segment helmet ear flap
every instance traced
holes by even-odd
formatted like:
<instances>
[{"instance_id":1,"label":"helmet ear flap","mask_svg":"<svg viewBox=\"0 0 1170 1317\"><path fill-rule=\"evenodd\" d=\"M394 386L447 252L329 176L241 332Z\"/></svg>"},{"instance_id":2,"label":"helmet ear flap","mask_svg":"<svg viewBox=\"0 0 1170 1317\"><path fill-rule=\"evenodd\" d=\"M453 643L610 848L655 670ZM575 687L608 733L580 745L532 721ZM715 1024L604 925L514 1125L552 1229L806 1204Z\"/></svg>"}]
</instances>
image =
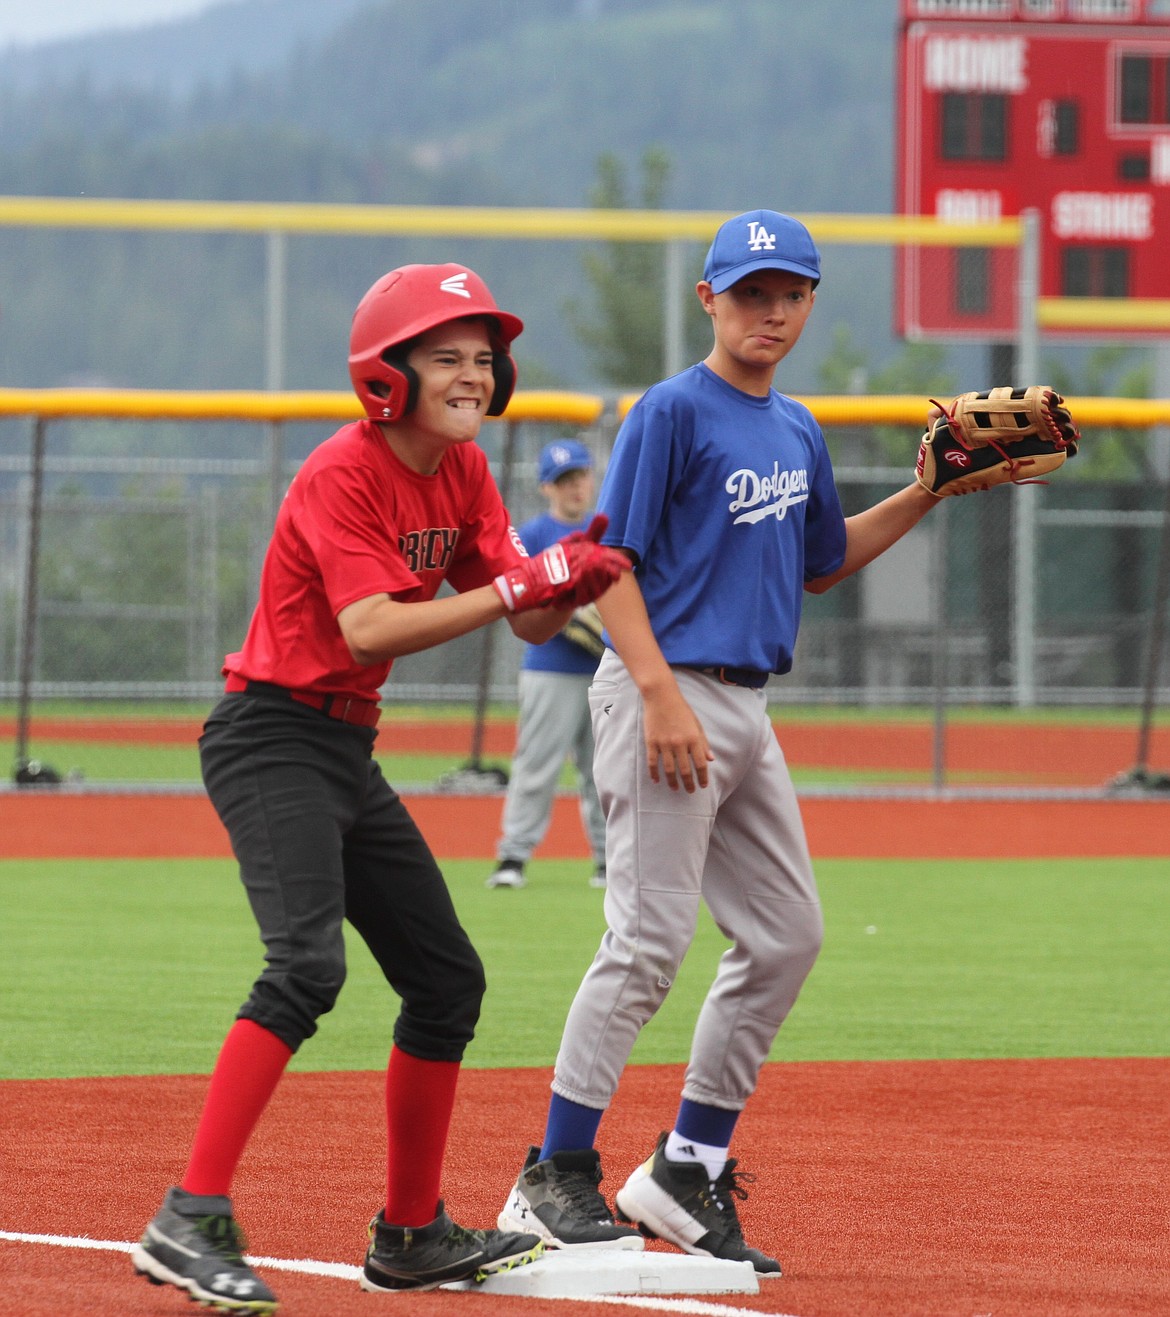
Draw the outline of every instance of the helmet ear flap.
<instances>
[{"instance_id":1,"label":"helmet ear flap","mask_svg":"<svg viewBox=\"0 0 1170 1317\"><path fill-rule=\"evenodd\" d=\"M405 353L401 352L402 345L396 345L382 353L380 359L387 368L380 383L387 389L380 419L389 422L396 421L413 410L417 403L419 384L418 374L407 362Z\"/></svg>"},{"instance_id":2,"label":"helmet ear flap","mask_svg":"<svg viewBox=\"0 0 1170 1317\"><path fill-rule=\"evenodd\" d=\"M514 360L507 350L493 350L492 365L494 381L494 389L485 413L490 416L497 416L503 413L514 391L517 378L517 370Z\"/></svg>"}]
</instances>

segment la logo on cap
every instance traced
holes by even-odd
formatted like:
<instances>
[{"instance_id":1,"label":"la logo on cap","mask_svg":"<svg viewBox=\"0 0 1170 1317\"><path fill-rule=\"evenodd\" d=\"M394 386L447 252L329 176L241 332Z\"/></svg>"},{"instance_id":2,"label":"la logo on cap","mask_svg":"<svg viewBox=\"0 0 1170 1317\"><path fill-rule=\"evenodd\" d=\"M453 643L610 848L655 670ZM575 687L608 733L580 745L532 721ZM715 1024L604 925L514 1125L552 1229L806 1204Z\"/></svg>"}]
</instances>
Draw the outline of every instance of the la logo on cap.
<instances>
[{"instance_id":1,"label":"la logo on cap","mask_svg":"<svg viewBox=\"0 0 1170 1317\"><path fill-rule=\"evenodd\" d=\"M766 227L758 221L752 220L749 224L749 235L748 246L753 252L768 251L774 250L776 245L775 233L769 233Z\"/></svg>"}]
</instances>

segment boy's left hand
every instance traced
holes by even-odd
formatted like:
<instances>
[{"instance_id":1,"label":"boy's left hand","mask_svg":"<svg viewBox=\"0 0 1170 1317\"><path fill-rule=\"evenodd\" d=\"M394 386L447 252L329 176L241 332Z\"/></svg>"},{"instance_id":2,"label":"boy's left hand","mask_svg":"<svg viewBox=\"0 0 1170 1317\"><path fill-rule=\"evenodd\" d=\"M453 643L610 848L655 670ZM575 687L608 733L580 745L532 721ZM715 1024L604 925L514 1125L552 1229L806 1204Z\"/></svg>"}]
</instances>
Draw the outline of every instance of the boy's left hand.
<instances>
[{"instance_id":1,"label":"boy's left hand","mask_svg":"<svg viewBox=\"0 0 1170 1317\"><path fill-rule=\"evenodd\" d=\"M934 402L928 420L929 429L921 441L916 467L916 481L937 498L958 495L1007 483L1032 483L1058 468L1076 454L1080 435L1062 397L1046 386L1031 386L1026 389L997 388L985 392L962 394L946 408Z\"/></svg>"}]
</instances>

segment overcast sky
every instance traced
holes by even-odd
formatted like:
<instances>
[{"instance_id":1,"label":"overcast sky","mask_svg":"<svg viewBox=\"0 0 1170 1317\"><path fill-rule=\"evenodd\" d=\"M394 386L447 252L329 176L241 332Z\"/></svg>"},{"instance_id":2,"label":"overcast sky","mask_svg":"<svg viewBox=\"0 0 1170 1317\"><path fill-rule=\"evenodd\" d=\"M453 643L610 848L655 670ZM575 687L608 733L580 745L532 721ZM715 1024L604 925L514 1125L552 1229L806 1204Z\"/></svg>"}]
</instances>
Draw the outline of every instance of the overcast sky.
<instances>
[{"instance_id":1,"label":"overcast sky","mask_svg":"<svg viewBox=\"0 0 1170 1317\"><path fill-rule=\"evenodd\" d=\"M0 5L0 47L6 47L15 42L26 44L88 34L112 28L138 26L190 15L210 7L217 0L1 0Z\"/></svg>"}]
</instances>

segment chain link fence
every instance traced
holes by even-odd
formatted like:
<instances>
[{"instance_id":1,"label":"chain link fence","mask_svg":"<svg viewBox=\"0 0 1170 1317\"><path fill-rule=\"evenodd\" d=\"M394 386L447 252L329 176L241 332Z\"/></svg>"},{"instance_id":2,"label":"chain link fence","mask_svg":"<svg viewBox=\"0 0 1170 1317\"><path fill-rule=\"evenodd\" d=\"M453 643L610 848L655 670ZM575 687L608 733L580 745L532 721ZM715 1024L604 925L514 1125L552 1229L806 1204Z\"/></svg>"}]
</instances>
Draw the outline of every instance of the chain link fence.
<instances>
[{"instance_id":1,"label":"chain link fence","mask_svg":"<svg viewBox=\"0 0 1170 1317\"><path fill-rule=\"evenodd\" d=\"M1157 569L1165 556L1166 488L1158 480L1078 480L1071 465L1053 483L947 500L887 554L824 596L808 596L793 673L772 679L768 693L780 720L810 711L926 718L938 734L966 710L1007 711L1040 718L1062 710L1112 719L1133 733L1166 701L1170 676L1160 643L1164 622ZM32 421L12 418L0 422L0 701L24 706L34 727L37 710L55 702L211 703L219 691L222 656L240 645L250 617L274 508L298 463L333 427L316 424L222 426L209 444L206 425L178 422ZM396 663L383 695L387 704L512 704L522 647L503 623ZM612 405L585 431L552 423L492 423L482 438L516 524L543 510L535 464L542 444L571 432L591 447L603 472L617 424ZM906 467L851 465L849 445L829 429L845 511L858 512L906 483L918 435L905 431ZM1036 601L1028 635L1020 633L1018 583L1031 577ZM1027 499L1034 557L1021 572L1017 526ZM35 470L36 424L42 425L40 470ZM1019 780L1019 764L1003 773L1003 784ZM235 457L196 456L211 447Z\"/></svg>"}]
</instances>

